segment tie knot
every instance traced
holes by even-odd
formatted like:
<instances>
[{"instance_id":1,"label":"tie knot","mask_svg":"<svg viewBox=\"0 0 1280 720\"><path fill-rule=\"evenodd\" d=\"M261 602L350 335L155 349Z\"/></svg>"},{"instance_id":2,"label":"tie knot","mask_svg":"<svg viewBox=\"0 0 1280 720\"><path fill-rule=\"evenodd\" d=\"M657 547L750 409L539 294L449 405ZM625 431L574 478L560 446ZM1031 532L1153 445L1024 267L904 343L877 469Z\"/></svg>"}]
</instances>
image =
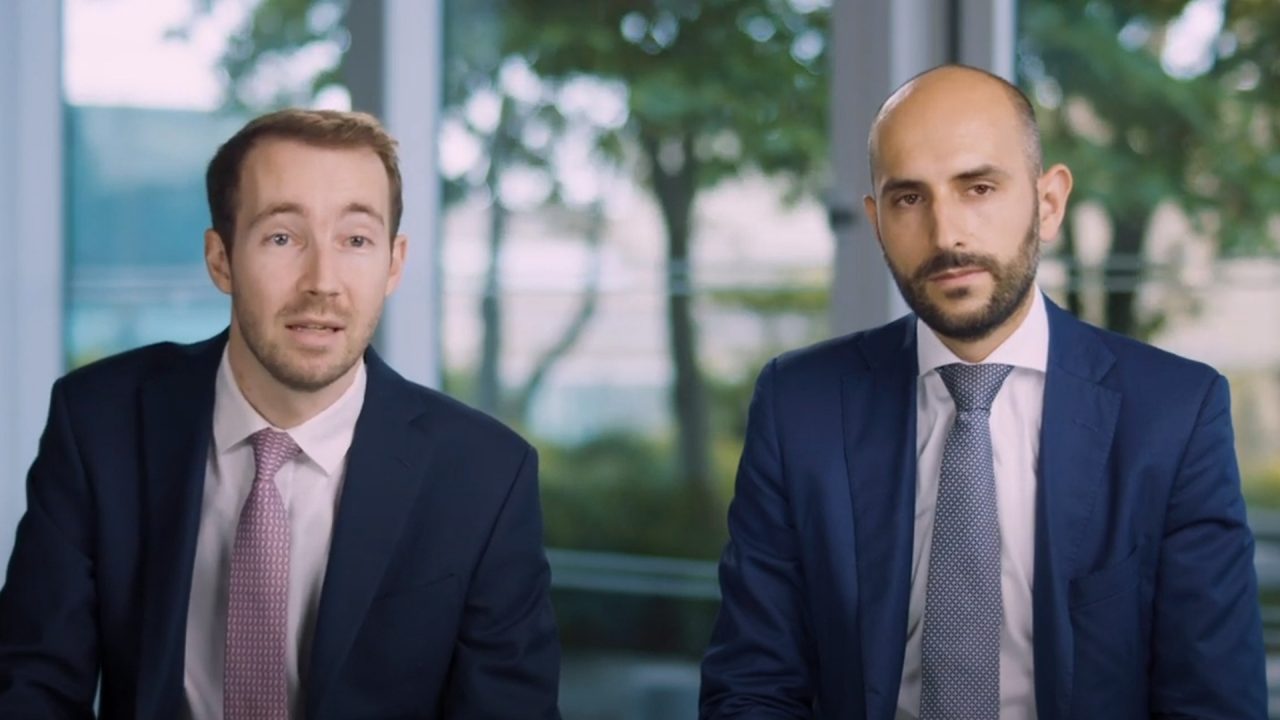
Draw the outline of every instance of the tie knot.
<instances>
[{"instance_id":1,"label":"tie knot","mask_svg":"<svg viewBox=\"0 0 1280 720\"><path fill-rule=\"evenodd\" d=\"M958 411L989 410L1004 381L1013 368L1009 365L999 364L987 364L971 365L956 363L939 367L938 372L956 404Z\"/></svg>"},{"instance_id":2,"label":"tie knot","mask_svg":"<svg viewBox=\"0 0 1280 720\"><path fill-rule=\"evenodd\" d=\"M275 476L283 465L300 453L300 448L288 433L268 428L255 432L251 437L254 453L257 478L272 482Z\"/></svg>"}]
</instances>

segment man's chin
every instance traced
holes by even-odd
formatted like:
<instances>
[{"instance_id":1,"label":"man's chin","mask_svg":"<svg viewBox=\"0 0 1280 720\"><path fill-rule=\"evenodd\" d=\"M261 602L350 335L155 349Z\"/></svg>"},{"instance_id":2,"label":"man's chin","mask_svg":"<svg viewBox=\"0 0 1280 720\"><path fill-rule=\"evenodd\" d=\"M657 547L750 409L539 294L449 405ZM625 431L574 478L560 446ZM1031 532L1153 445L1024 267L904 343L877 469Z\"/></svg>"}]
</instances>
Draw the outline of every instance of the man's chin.
<instances>
[{"instance_id":1,"label":"man's chin","mask_svg":"<svg viewBox=\"0 0 1280 720\"><path fill-rule=\"evenodd\" d=\"M921 308L916 312L926 324L939 335L961 341L970 341L979 340L987 336L995 329L988 319L989 312L986 305L973 299L968 299L959 303L932 303L928 308Z\"/></svg>"},{"instance_id":2,"label":"man's chin","mask_svg":"<svg viewBox=\"0 0 1280 720\"><path fill-rule=\"evenodd\" d=\"M990 304L990 295L986 292L979 292L969 288L940 294L930 299L932 314L949 325L959 324L963 325L978 321L987 311Z\"/></svg>"},{"instance_id":3,"label":"man's chin","mask_svg":"<svg viewBox=\"0 0 1280 720\"><path fill-rule=\"evenodd\" d=\"M305 363L287 363L268 368L274 379L282 385L296 392L318 392L331 386L345 376L355 364L356 360L349 362L330 362L322 364Z\"/></svg>"},{"instance_id":4,"label":"man's chin","mask_svg":"<svg viewBox=\"0 0 1280 720\"><path fill-rule=\"evenodd\" d=\"M977 318L966 318L962 321L955 321L936 325L930 324L931 328L940 336L960 342L973 342L982 340L989 336L996 330L997 326L987 323L980 323Z\"/></svg>"}]
</instances>

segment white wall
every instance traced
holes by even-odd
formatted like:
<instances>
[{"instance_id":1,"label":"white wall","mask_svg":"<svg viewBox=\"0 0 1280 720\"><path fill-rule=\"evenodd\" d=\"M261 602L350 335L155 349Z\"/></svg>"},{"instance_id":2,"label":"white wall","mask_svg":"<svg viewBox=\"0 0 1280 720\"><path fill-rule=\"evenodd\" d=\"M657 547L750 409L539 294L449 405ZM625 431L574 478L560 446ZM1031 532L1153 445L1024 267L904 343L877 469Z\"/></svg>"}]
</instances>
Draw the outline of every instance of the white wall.
<instances>
[{"instance_id":1,"label":"white wall","mask_svg":"<svg viewBox=\"0 0 1280 720\"><path fill-rule=\"evenodd\" d=\"M0 560L7 568L15 527L25 505L25 477L44 424L50 387L63 370L62 333L62 187L61 35L60 20L61 3L47 0L12 0L0 3Z\"/></svg>"}]
</instances>

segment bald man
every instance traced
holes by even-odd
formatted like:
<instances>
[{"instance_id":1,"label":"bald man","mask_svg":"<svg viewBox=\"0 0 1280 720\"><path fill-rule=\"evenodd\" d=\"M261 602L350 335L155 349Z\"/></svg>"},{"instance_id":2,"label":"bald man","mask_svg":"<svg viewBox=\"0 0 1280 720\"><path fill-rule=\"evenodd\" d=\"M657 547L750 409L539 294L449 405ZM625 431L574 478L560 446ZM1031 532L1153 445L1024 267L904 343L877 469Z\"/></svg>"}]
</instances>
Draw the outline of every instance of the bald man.
<instances>
[{"instance_id":1,"label":"bald man","mask_svg":"<svg viewBox=\"0 0 1280 720\"><path fill-rule=\"evenodd\" d=\"M1216 370L1079 322L1044 297L1034 283L1042 242L1058 234L1073 181L1063 164L1042 169L1036 118L1026 97L1004 80L972 68L946 66L913 78L883 103L869 138L873 190L864 205L896 282L913 313L887 325L782 355L762 370L752 404L720 572L723 603L702 668L701 718L984 719L1265 718L1267 698L1253 551L1234 453L1227 383Z\"/></svg>"}]
</instances>

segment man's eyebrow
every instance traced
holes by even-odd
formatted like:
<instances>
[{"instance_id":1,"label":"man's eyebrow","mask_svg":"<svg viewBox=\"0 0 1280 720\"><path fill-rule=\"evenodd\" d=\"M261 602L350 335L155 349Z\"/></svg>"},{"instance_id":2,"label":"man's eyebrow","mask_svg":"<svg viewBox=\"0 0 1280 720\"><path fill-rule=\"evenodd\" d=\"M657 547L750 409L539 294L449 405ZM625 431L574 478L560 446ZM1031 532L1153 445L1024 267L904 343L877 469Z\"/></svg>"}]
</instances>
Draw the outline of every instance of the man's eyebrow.
<instances>
[{"instance_id":1,"label":"man's eyebrow","mask_svg":"<svg viewBox=\"0 0 1280 720\"><path fill-rule=\"evenodd\" d=\"M919 180L907 178L888 178L882 185L879 192L883 195L901 191L922 191L925 187L925 183Z\"/></svg>"},{"instance_id":2,"label":"man's eyebrow","mask_svg":"<svg viewBox=\"0 0 1280 720\"><path fill-rule=\"evenodd\" d=\"M380 212L371 206L360 202L350 202L344 208L344 214L361 214L369 216L381 225L385 226L385 220Z\"/></svg>"},{"instance_id":3,"label":"man's eyebrow","mask_svg":"<svg viewBox=\"0 0 1280 720\"><path fill-rule=\"evenodd\" d=\"M304 215L306 214L301 205L290 202L282 202L270 205L255 215L250 222L250 226L254 226L266 219L273 216L290 214L293 215Z\"/></svg>"},{"instance_id":4,"label":"man's eyebrow","mask_svg":"<svg viewBox=\"0 0 1280 720\"><path fill-rule=\"evenodd\" d=\"M995 165L987 163L958 173L952 177L952 181L971 181L981 179L998 179L1003 180L1010 177L1009 173ZM889 178L882 185L879 193L883 195L904 191L921 192L927 188L926 183L920 180L909 178Z\"/></svg>"},{"instance_id":5,"label":"man's eyebrow","mask_svg":"<svg viewBox=\"0 0 1280 720\"><path fill-rule=\"evenodd\" d=\"M292 202L279 202L271 205L256 214L252 219L250 225L254 226L268 218L279 215L296 215L303 216L307 214L300 204ZM385 220L380 212L371 206L361 202L350 202L343 209L343 215L358 214L365 215L373 219L381 225L385 226Z\"/></svg>"},{"instance_id":6,"label":"man's eyebrow","mask_svg":"<svg viewBox=\"0 0 1280 720\"><path fill-rule=\"evenodd\" d=\"M952 178L955 180L966 181L986 178L1001 179L1008 179L1009 173L994 165L990 164L984 164L975 168L958 173Z\"/></svg>"}]
</instances>

